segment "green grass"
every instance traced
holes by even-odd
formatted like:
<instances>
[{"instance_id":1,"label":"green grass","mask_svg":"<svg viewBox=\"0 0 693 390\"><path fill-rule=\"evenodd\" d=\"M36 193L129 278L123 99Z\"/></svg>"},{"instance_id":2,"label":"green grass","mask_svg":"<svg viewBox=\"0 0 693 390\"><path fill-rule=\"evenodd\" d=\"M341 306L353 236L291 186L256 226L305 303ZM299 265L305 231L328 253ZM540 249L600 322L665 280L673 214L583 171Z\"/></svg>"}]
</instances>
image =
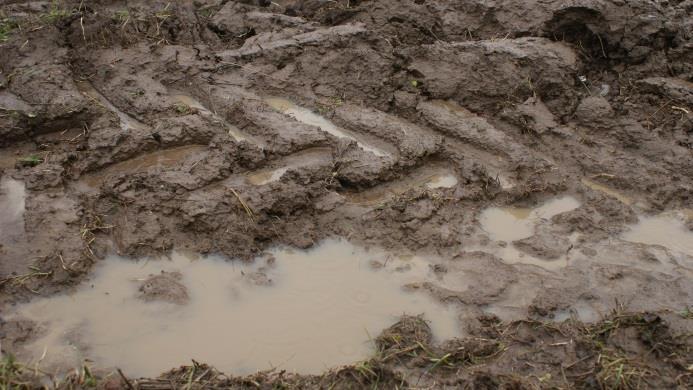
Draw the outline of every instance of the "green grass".
<instances>
[{"instance_id":1,"label":"green grass","mask_svg":"<svg viewBox=\"0 0 693 390\"><path fill-rule=\"evenodd\" d=\"M60 1L54 0L51 4L49 11L45 13L40 15L41 20L48 23L54 23L70 15L71 15L71 11L65 8L60 7L59 2Z\"/></svg>"},{"instance_id":2,"label":"green grass","mask_svg":"<svg viewBox=\"0 0 693 390\"><path fill-rule=\"evenodd\" d=\"M10 18L6 17L0 13L0 42L4 42L8 40L11 32L17 28L18 28L17 22Z\"/></svg>"},{"instance_id":3,"label":"green grass","mask_svg":"<svg viewBox=\"0 0 693 390\"><path fill-rule=\"evenodd\" d=\"M26 166L33 167L43 163L44 159L36 155L30 155L26 157L23 157L18 160L21 165Z\"/></svg>"}]
</instances>

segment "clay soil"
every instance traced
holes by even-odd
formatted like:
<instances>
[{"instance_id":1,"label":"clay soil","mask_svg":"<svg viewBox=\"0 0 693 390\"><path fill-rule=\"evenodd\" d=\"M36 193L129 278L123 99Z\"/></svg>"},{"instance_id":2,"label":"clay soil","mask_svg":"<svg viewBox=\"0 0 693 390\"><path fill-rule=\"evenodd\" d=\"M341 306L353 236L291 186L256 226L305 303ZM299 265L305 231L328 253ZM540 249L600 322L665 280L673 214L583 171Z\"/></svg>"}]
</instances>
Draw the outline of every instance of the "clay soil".
<instances>
[{"instance_id":1,"label":"clay soil","mask_svg":"<svg viewBox=\"0 0 693 390\"><path fill-rule=\"evenodd\" d=\"M70 291L108 254L136 257L164 254L174 249L250 261L275 244L306 249L329 237L344 237L356 245L381 247L396 252L432 254L442 259L434 268L449 281L410 286L460 309L461 338L435 344L424 320L407 316L377 337L378 352L368 361L311 376L275 371L242 377L221 373L199 361L153 378L138 379L93 368L60 379L58 386L150 389L226 387L247 388L691 388L693 381L692 331L693 257L663 248L618 239L641 216L681 211L688 234L693 230L693 1L525 0L148 1L3 1L0 7L0 173L26 185L24 222L11 241L0 239L0 313L29 300ZM495 250L495 241L480 226L480 213L492 206L532 207L562 196L573 196L581 204L575 209L538 222L534 235L517 243L518 249L548 263L570 253L567 266L558 268L506 262ZM327 119L351 135L343 138L287 115L267 98L280 97ZM3 354L19 350L38 332L33 323L0 319ZM45 382L36 372L3 356L0 385L31 388ZM426 176L449 172L458 179L452 188L424 186ZM288 167L278 180L261 180L271 169Z\"/></svg>"}]
</instances>

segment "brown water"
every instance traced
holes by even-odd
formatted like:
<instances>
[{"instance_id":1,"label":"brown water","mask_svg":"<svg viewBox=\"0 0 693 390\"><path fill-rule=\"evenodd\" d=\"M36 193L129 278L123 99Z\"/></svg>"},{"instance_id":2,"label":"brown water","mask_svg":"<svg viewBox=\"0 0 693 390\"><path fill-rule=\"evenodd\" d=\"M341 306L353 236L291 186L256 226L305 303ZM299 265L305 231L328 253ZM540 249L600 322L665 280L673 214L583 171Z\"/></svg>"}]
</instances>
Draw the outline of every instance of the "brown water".
<instances>
[{"instance_id":1,"label":"brown water","mask_svg":"<svg viewBox=\"0 0 693 390\"><path fill-rule=\"evenodd\" d=\"M541 219L549 219L554 216L564 212L570 211L580 206L580 202L570 196L563 197L551 200L536 208L492 207L485 210L481 213L480 220L481 225L484 231L488 232L491 239L510 242L533 236L534 231L534 225Z\"/></svg>"},{"instance_id":2,"label":"brown water","mask_svg":"<svg viewBox=\"0 0 693 390\"><path fill-rule=\"evenodd\" d=\"M365 143L361 141L353 134L335 125L327 119L305 108L298 106L292 102L283 98L272 97L264 99L268 105L276 110L289 116L303 123L320 128L321 130L339 138L349 139L355 141L359 147L378 156L391 156L388 152L374 146Z\"/></svg>"},{"instance_id":3,"label":"brown water","mask_svg":"<svg viewBox=\"0 0 693 390\"><path fill-rule=\"evenodd\" d=\"M638 223L621 236L626 241L634 242L652 245L659 245L667 248L675 252L693 257L693 233L684 225L685 212L668 212L655 216L641 217ZM693 266L690 261L688 265Z\"/></svg>"},{"instance_id":4,"label":"brown water","mask_svg":"<svg viewBox=\"0 0 693 390\"><path fill-rule=\"evenodd\" d=\"M535 208L493 207L484 210L480 216L481 227L488 234L492 241L489 245L481 246L470 245L469 249L490 252L502 259L505 263L514 264L520 263L537 266L549 270L556 270L566 267L570 259L569 253L556 259L548 260L538 258L518 250L512 242L533 236L536 224L543 220L547 220L554 216L577 208L581 204L575 198L567 196L551 200ZM578 233L569 236L570 241L574 243L578 240ZM501 240L506 245L500 245Z\"/></svg>"},{"instance_id":5,"label":"brown water","mask_svg":"<svg viewBox=\"0 0 693 390\"><path fill-rule=\"evenodd\" d=\"M72 294L38 300L21 307L11 316L23 316L43 324L49 332L28 347L34 359L46 353L40 367L49 370L58 368L57 362L77 364L84 358L92 359L101 367L118 366L130 375L155 376L168 369L195 360L209 363L228 373L245 374L274 367L305 373L319 373L325 369L366 359L374 352L372 339L404 313L426 315L438 340L458 335L457 313L421 292L408 292L402 289L404 284L434 278L425 260L415 257L396 257L379 250L367 251L341 240L328 240L308 252L280 248L272 251L276 261L259 260L252 265L224 261L217 257L199 258L173 253L170 260L131 261L112 256L100 262L91 278ZM145 301L137 297L138 287L149 274L158 274L163 270L180 272L190 298L186 305ZM372 260L384 264L383 268L372 267Z\"/></svg>"},{"instance_id":6,"label":"brown water","mask_svg":"<svg viewBox=\"0 0 693 390\"><path fill-rule=\"evenodd\" d=\"M26 192L24 183L10 178L2 178L0 181L0 244L5 245L11 245L18 239L24 235L24 223L25 201Z\"/></svg>"},{"instance_id":7,"label":"brown water","mask_svg":"<svg viewBox=\"0 0 693 390\"><path fill-rule=\"evenodd\" d=\"M92 187L97 187L111 175L126 174L132 174L146 171L152 168L166 168L171 167L183 161L190 156L194 156L207 149L207 146L197 145L189 145L146 153L140 156L111 165L98 174L94 175L86 175L82 181Z\"/></svg>"}]
</instances>

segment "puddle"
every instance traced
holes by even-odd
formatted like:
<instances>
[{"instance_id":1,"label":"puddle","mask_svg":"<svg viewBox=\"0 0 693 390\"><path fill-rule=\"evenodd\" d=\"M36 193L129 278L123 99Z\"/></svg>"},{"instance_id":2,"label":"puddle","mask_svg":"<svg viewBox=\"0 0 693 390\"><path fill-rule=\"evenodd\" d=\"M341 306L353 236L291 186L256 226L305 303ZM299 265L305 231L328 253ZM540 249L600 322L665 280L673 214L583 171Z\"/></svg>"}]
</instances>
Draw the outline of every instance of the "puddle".
<instances>
[{"instance_id":1,"label":"puddle","mask_svg":"<svg viewBox=\"0 0 693 390\"><path fill-rule=\"evenodd\" d=\"M367 190L357 193L345 194L351 203L366 205L370 205L382 203L397 196L404 194L410 189L423 187L432 190L436 189L453 188L458 184L458 179L449 169L443 168L433 169L425 168L411 174L410 176L403 179L383 184Z\"/></svg>"},{"instance_id":2,"label":"puddle","mask_svg":"<svg viewBox=\"0 0 693 390\"><path fill-rule=\"evenodd\" d=\"M361 149L372 153L377 156L384 157L390 156L390 154L378 148L366 144L358 140L356 137L345 130L334 125L331 121L305 108L298 106L286 99L274 97L264 99L270 107L295 119L303 123L320 128L321 130L339 138L343 138L355 141Z\"/></svg>"},{"instance_id":3,"label":"puddle","mask_svg":"<svg viewBox=\"0 0 693 390\"><path fill-rule=\"evenodd\" d=\"M229 135L237 142L245 141L256 144L258 143L252 140L239 129L235 126L227 122L227 121L208 109L198 101L189 95L181 94L173 94L172 98L185 105L196 110L203 115L212 117L216 121L222 123L227 129Z\"/></svg>"},{"instance_id":4,"label":"puddle","mask_svg":"<svg viewBox=\"0 0 693 390\"><path fill-rule=\"evenodd\" d=\"M314 165L326 164L330 162L331 156L331 152L329 148L315 148L293 154L281 160L281 167L275 168L264 169L248 174L245 179L251 184L259 186L277 181L287 172L292 169Z\"/></svg>"},{"instance_id":5,"label":"puddle","mask_svg":"<svg viewBox=\"0 0 693 390\"><path fill-rule=\"evenodd\" d=\"M43 324L48 333L27 347L34 360L46 351L40 367L48 371L52 362L80 363L86 357L102 367L121 367L127 375L151 377L193 359L209 363L228 373L243 375L275 367L292 371L317 374L327 369L368 358L374 351L372 339L404 314L423 314L430 321L436 339L443 340L458 335L457 313L422 292L404 291L402 285L433 278L425 272L429 263L419 258L394 257L378 250L367 251L342 240L328 240L309 251L278 249L271 251L276 261L259 259L252 265L223 261L220 257L195 258L174 252L169 260L131 261L112 256L99 263L92 275L75 293L36 300L19 308L12 316L23 316ZM188 303L180 304L144 300L137 297L139 287L148 275L160 275L162 271L182 273L180 283L187 288ZM372 261L378 261L384 267L373 267Z\"/></svg>"},{"instance_id":6,"label":"puddle","mask_svg":"<svg viewBox=\"0 0 693 390\"><path fill-rule=\"evenodd\" d=\"M132 174L146 171L152 168L164 168L171 167L191 156L193 156L207 150L207 146L197 145L184 146L147 153L143 155L111 165L98 174L84 176L81 181L92 187L99 187L109 176L121 174Z\"/></svg>"},{"instance_id":7,"label":"puddle","mask_svg":"<svg viewBox=\"0 0 693 390\"><path fill-rule=\"evenodd\" d=\"M434 176L426 183L426 187L430 189L445 188L451 188L456 186L458 182L457 176L450 174L439 174Z\"/></svg>"},{"instance_id":8,"label":"puddle","mask_svg":"<svg viewBox=\"0 0 693 390\"><path fill-rule=\"evenodd\" d=\"M685 211L680 213L673 212L668 212L656 216L640 217L638 223L632 226L630 230L626 232L622 235L622 239L626 241L646 244L651 245L659 245L667 248L673 251L685 254L689 256L693 256L693 232L687 229L683 220L686 215Z\"/></svg>"},{"instance_id":9,"label":"puddle","mask_svg":"<svg viewBox=\"0 0 693 390\"><path fill-rule=\"evenodd\" d=\"M540 219L549 219L554 216L564 212L570 211L580 206L579 201L570 196L566 196L549 201L536 208L492 207L485 210L481 213L480 222L483 230L489 233L490 237L495 240L510 242L533 236L534 231L534 225Z\"/></svg>"},{"instance_id":10,"label":"puddle","mask_svg":"<svg viewBox=\"0 0 693 390\"><path fill-rule=\"evenodd\" d=\"M626 196L611 188L598 183L592 181L584 177L581 181L584 185L596 191L601 192L605 194L615 198L621 202L627 205L633 204L633 201L630 197Z\"/></svg>"},{"instance_id":11,"label":"puddle","mask_svg":"<svg viewBox=\"0 0 693 390\"><path fill-rule=\"evenodd\" d=\"M495 207L488 208L481 213L480 220L482 230L487 232L492 241L489 245L481 246L470 245L469 250L477 250L491 253L500 258L507 264L525 264L537 266L552 271L558 270L567 266L570 260L570 252L552 260L535 257L516 248L512 242L533 236L535 232L535 226L541 219L547 219L564 212L570 211L580 206L580 202L570 196L566 196L551 200L535 208ZM574 245L579 237L579 233L574 233L567 237Z\"/></svg>"},{"instance_id":12,"label":"puddle","mask_svg":"<svg viewBox=\"0 0 693 390\"><path fill-rule=\"evenodd\" d=\"M14 244L24 236L24 218L26 190L23 182L8 178L4 178L0 180L0 244L8 246Z\"/></svg>"},{"instance_id":13,"label":"puddle","mask_svg":"<svg viewBox=\"0 0 693 390\"><path fill-rule=\"evenodd\" d=\"M76 84L79 90L84 94L96 101L107 109L116 114L120 122L121 129L125 130L138 129L146 129L148 126L140 122L122 111L116 107L104 96L88 82L77 82Z\"/></svg>"}]
</instances>

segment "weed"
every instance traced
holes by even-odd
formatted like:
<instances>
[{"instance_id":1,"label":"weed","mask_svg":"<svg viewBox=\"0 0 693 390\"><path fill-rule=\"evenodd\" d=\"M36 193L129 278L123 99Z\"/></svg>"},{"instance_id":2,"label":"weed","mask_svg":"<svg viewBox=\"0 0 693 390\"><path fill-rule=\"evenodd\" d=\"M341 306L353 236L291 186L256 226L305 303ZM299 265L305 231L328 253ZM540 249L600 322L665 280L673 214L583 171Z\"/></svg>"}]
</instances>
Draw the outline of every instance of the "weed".
<instances>
[{"instance_id":1,"label":"weed","mask_svg":"<svg viewBox=\"0 0 693 390\"><path fill-rule=\"evenodd\" d=\"M54 23L58 21L71 15L71 12L68 10L59 6L59 1L55 0L51 2L51 5L49 11L45 13L40 15L41 20L48 23Z\"/></svg>"},{"instance_id":2,"label":"weed","mask_svg":"<svg viewBox=\"0 0 693 390\"><path fill-rule=\"evenodd\" d=\"M20 158L18 161L21 166L32 167L36 166L44 162L44 159L36 155L28 155L30 156Z\"/></svg>"},{"instance_id":3,"label":"weed","mask_svg":"<svg viewBox=\"0 0 693 390\"><path fill-rule=\"evenodd\" d=\"M172 106L178 114L183 115L187 115L192 114L193 110L189 105L182 103L176 103Z\"/></svg>"},{"instance_id":4,"label":"weed","mask_svg":"<svg viewBox=\"0 0 693 390\"><path fill-rule=\"evenodd\" d=\"M4 42L8 40L11 32L15 29L19 27L18 23L14 20L10 18L6 17L0 12L0 42Z\"/></svg>"},{"instance_id":5,"label":"weed","mask_svg":"<svg viewBox=\"0 0 693 390\"><path fill-rule=\"evenodd\" d=\"M123 29L130 19L130 15L129 11L125 9L126 10L120 10L116 11L113 17L113 20L117 22Z\"/></svg>"},{"instance_id":6,"label":"weed","mask_svg":"<svg viewBox=\"0 0 693 390\"><path fill-rule=\"evenodd\" d=\"M646 377L654 375L652 372L634 360L628 358L611 350L604 350L598 359L598 367L597 378L604 389L634 389L641 388Z\"/></svg>"}]
</instances>

